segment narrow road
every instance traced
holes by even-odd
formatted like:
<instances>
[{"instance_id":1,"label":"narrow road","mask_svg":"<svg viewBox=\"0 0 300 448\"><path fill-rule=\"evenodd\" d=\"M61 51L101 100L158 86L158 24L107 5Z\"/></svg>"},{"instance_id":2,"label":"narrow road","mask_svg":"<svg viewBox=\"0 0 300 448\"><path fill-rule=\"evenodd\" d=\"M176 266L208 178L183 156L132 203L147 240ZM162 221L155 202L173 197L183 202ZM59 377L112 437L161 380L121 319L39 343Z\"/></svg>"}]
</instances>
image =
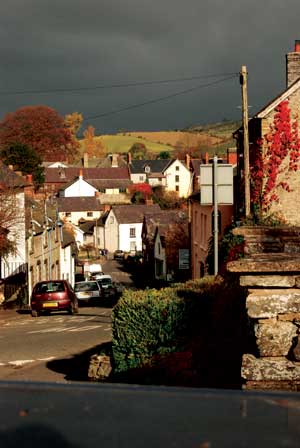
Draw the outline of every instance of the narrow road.
<instances>
[{"instance_id":1,"label":"narrow road","mask_svg":"<svg viewBox=\"0 0 300 448\"><path fill-rule=\"evenodd\" d=\"M38 318L32 318L30 314L20 314L16 311L0 311L0 379L46 381L64 381L66 376L63 371L59 373L50 367L55 367L54 360L71 360L77 357L86 355L102 344L111 341L111 308L93 307L83 307L77 315L71 316L64 313L53 313L49 316L42 316Z\"/></svg>"}]
</instances>

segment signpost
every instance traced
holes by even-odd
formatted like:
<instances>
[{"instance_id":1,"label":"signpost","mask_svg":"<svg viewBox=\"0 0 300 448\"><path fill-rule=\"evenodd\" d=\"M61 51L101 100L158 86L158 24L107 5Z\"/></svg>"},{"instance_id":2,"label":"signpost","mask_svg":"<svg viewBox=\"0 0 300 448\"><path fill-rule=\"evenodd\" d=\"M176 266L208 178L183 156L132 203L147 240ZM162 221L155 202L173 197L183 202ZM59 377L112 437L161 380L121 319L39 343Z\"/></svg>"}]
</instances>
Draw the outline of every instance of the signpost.
<instances>
[{"instance_id":1,"label":"signpost","mask_svg":"<svg viewBox=\"0 0 300 448\"><path fill-rule=\"evenodd\" d=\"M190 265L189 260L189 249L179 249L179 269L189 269Z\"/></svg>"},{"instance_id":2,"label":"signpost","mask_svg":"<svg viewBox=\"0 0 300 448\"><path fill-rule=\"evenodd\" d=\"M214 240L214 274L217 275L218 271L218 204L227 205L233 205L233 167L229 164L218 164L218 159L216 155L213 160L213 164L208 164L200 165L200 201L201 205L213 205L214 209L214 226L213 230Z\"/></svg>"}]
</instances>

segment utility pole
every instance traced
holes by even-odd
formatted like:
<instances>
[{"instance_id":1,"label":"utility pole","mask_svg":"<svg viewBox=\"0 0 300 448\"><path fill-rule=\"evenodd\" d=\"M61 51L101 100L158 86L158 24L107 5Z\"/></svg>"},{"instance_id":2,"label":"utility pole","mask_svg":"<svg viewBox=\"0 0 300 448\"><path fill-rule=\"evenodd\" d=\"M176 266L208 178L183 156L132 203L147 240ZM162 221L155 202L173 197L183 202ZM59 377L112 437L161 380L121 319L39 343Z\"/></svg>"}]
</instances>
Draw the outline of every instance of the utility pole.
<instances>
[{"instance_id":1,"label":"utility pole","mask_svg":"<svg viewBox=\"0 0 300 448\"><path fill-rule=\"evenodd\" d=\"M218 157L214 155L213 162L213 194L214 216L214 227L213 231L214 237L214 275L216 276L218 273L218 178L217 174L218 170Z\"/></svg>"},{"instance_id":2,"label":"utility pole","mask_svg":"<svg viewBox=\"0 0 300 448\"><path fill-rule=\"evenodd\" d=\"M245 194L245 216L247 219L250 215L250 177L249 154L249 143L248 120L248 104L247 81L247 70L246 66L242 66L240 74L240 81L242 93L242 112L243 132L244 164L244 172Z\"/></svg>"}]
</instances>

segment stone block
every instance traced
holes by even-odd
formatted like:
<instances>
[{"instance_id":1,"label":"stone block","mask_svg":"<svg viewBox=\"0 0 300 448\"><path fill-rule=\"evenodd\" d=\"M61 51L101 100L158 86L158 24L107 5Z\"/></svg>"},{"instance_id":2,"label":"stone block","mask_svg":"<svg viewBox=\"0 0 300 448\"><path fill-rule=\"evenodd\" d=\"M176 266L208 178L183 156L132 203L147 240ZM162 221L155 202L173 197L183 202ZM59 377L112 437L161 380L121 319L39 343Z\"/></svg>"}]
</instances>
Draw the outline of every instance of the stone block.
<instances>
[{"instance_id":1,"label":"stone block","mask_svg":"<svg viewBox=\"0 0 300 448\"><path fill-rule=\"evenodd\" d=\"M288 321L293 322L297 325L299 325L300 319L300 312L298 313L292 313L282 314L278 315L278 320L284 321Z\"/></svg>"},{"instance_id":2,"label":"stone block","mask_svg":"<svg viewBox=\"0 0 300 448\"><path fill-rule=\"evenodd\" d=\"M105 355L93 355L91 358L88 373L88 378L92 380L104 380L108 378L112 370L111 361L110 362L110 357Z\"/></svg>"},{"instance_id":3,"label":"stone block","mask_svg":"<svg viewBox=\"0 0 300 448\"><path fill-rule=\"evenodd\" d=\"M283 275L242 275L240 278L240 286L257 287L274 287L291 288L295 287L296 283L295 276Z\"/></svg>"},{"instance_id":4,"label":"stone block","mask_svg":"<svg viewBox=\"0 0 300 448\"><path fill-rule=\"evenodd\" d=\"M242 364L241 375L245 380L254 381L300 381L300 368L299 364L294 363L290 361L285 358L264 358L258 359L254 356L250 354L243 355Z\"/></svg>"},{"instance_id":5,"label":"stone block","mask_svg":"<svg viewBox=\"0 0 300 448\"><path fill-rule=\"evenodd\" d=\"M259 351L260 357L274 357L287 356L292 346L293 340L297 334L297 327L290 322L278 321L272 324L256 324L254 328L255 330L256 341Z\"/></svg>"},{"instance_id":6,"label":"stone block","mask_svg":"<svg viewBox=\"0 0 300 448\"><path fill-rule=\"evenodd\" d=\"M300 289L283 289L273 290L251 290L246 300L246 306L249 317L258 319L261 318L271 318L276 317L280 314L296 313L300 312Z\"/></svg>"}]
</instances>

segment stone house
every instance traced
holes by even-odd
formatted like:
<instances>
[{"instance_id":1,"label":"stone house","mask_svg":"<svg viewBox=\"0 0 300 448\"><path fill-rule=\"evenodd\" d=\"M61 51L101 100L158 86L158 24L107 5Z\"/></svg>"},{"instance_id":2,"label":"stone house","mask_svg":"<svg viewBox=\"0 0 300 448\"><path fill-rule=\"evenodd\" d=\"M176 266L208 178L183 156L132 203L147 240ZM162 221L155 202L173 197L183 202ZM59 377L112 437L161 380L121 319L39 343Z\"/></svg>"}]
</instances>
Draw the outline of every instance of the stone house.
<instances>
[{"instance_id":1,"label":"stone house","mask_svg":"<svg viewBox=\"0 0 300 448\"><path fill-rule=\"evenodd\" d=\"M253 182L255 181L253 170L258 168L260 160L266 163L263 170L262 179L260 205L269 200L271 206L263 213L270 215L275 214L284 222L294 225L300 225L299 164L298 155L295 162L296 170L290 169L296 146L296 152L300 152L298 135L300 122L299 116L300 106L300 42L296 41L294 50L286 55L286 89L271 101L249 120L249 149L250 159L252 204L253 204L254 194ZM243 192L243 177L244 173L243 158L243 129L239 128L234 134L236 140L239 155L238 160L238 182L241 192ZM273 188L268 190L268 182L267 171L275 173L275 184ZM237 210L243 210L244 206L243 194L239 194L237 198ZM287 145L283 140L282 133L277 127L284 124L287 138ZM274 151L279 151L278 158ZM262 155L260 159L260 150Z\"/></svg>"}]
</instances>

